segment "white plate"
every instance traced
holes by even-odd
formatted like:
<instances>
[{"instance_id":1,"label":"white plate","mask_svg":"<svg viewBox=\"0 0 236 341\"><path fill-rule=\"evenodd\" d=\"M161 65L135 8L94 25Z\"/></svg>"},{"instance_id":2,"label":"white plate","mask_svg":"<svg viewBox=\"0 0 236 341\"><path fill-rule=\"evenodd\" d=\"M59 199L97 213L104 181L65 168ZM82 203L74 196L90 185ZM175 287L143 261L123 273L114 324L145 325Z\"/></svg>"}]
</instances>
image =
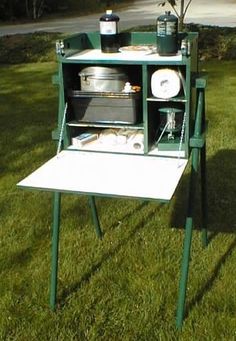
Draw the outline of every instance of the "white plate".
<instances>
[{"instance_id":1,"label":"white plate","mask_svg":"<svg viewBox=\"0 0 236 341\"><path fill-rule=\"evenodd\" d=\"M132 45L128 46L124 46L119 49L120 52L129 54L140 55L147 55L156 52L155 46L153 45Z\"/></svg>"}]
</instances>

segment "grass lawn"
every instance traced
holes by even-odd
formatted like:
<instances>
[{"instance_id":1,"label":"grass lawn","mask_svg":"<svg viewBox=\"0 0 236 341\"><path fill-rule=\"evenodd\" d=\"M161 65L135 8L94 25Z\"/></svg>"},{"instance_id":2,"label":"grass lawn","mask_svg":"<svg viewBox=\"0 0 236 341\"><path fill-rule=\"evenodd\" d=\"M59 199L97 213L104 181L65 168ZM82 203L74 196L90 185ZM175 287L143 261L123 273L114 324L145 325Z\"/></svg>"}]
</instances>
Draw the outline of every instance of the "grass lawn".
<instances>
[{"instance_id":1,"label":"grass lawn","mask_svg":"<svg viewBox=\"0 0 236 341\"><path fill-rule=\"evenodd\" d=\"M104 235L103 241L96 239L86 198L69 195L63 195L60 253L59 282L59 310L53 314L48 307L50 264L51 210L52 197L50 193L24 191L16 188L16 183L56 153L56 147L51 140L51 132L56 125L57 115L57 90L51 84L51 77L56 70L56 64L52 62L25 64L10 66L1 64L0 101L1 146L0 179L0 312L0 340L156 340L236 340L236 212L236 124L235 113L236 70L235 62L213 62L202 63L202 68L210 74L207 92L207 117L209 121L207 162L208 182L210 243L207 249L202 249L198 221L194 232L187 298L187 316L181 334L175 330L175 319L180 263L182 254L183 228L181 218L185 212L187 173L170 205L158 205L152 202L144 204L137 200L112 199L98 198L97 204Z\"/></svg>"}]
</instances>

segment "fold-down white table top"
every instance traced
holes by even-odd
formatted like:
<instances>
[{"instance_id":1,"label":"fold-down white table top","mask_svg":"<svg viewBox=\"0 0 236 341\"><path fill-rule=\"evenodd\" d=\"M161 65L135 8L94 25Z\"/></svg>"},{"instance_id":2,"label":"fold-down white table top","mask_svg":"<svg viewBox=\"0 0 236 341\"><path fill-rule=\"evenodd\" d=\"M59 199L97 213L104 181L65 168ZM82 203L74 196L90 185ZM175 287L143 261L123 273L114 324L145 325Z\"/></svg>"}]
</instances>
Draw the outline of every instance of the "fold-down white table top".
<instances>
[{"instance_id":1,"label":"fold-down white table top","mask_svg":"<svg viewBox=\"0 0 236 341\"><path fill-rule=\"evenodd\" d=\"M51 159L23 180L17 184L21 187L42 190L87 194L126 197L162 200L163 201L169 201L172 197L187 164L187 160L183 159L137 155L102 153L70 150L66 150Z\"/></svg>"}]
</instances>

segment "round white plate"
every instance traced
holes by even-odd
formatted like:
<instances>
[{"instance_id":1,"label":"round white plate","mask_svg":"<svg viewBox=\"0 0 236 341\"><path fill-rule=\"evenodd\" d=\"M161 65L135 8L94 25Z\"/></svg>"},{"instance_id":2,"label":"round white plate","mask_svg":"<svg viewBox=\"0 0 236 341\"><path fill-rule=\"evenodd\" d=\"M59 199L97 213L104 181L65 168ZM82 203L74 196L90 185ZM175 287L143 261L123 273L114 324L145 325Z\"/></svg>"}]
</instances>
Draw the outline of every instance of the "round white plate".
<instances>
[{"instance_id":1,"label":"round white plate","mask_svg":"<svg viewBox=\"0 0 236 341\"><path fill-rule=\"evenodd\" d=\"M131 45L129 46L124 46L119 49L120 52L128 54L143 55L147 55L156 52L155 49L156 48L152 45Z\"/></svg>"}]
</instances>

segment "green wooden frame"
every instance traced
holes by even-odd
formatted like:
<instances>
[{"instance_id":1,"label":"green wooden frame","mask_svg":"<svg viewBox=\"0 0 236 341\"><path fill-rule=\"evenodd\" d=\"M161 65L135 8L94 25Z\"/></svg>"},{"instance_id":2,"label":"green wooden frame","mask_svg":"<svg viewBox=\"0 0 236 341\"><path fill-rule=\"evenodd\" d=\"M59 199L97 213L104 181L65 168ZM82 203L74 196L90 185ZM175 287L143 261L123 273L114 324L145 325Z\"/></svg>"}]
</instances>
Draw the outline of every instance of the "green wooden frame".
<instances>
[{"instance_id":1,"label":"green wooden frame","mask_svg":"<svg viewBox=\"0 0 236 341\"><path fill-rule=\"evenodd\" d=\"M163 61L153 62L134 61L126 62L127 65L135 64L140 66L141 72L143 79L143 119L144 131L146 132L144 158L148 151L148 105L147 101L148 93L148 81L149 69L154 65L163 65L182 66L186 67L186 101L188 102L187 123L187 130L185 136L186 154L186 158L191 158L191 170L189 186L189 192L185 224L182 261L180 273L176 320L176 325L179 331L182 327L185 314L186 292L188 277L191 249L194 218L194 210L196 199L196 188L198 184L198 174L200 174L201 184L202 232L202 244L204 248L208 245L207 230L207 204L206 171L206 130L205 107L205 97L206 77L199 74L197 69L196 34L191 33L187 36L192 44L194 53L190 56L184 56L180 62L167 62ZM64 40L63 44L63 48L59 53L58 58L59 66L58 75L53 77L53 83L59 85L59 100L58 127L53 133L53 139L58 140L62 136L63 148L67 147L69 138L67 130L63 126L65 110L65 96L64 73L63 68L70 64L76 63L76 60L69 60L68 57L85 49L99 48L99 35L97 31L94 33L83 33L76 35ZM51 267L50 300L50 308L55 311L57 304L57 287L59 248L61 197L61 192L55 192L53 206L52 244ZM125 33L121 34L121 38L123 45L134 44L153 44L156 38L154 33L139 33ZM102 234L94 196L90 194L88 201L91 211L96 233L99 238L102 238ZM107 60L99 64L112 63L114 62ZM94 60L85 63L94 63ZM192 87L196 90L191 92ZM116 61L114 64L120 63Z\"/></svg>"}]
</instances>

